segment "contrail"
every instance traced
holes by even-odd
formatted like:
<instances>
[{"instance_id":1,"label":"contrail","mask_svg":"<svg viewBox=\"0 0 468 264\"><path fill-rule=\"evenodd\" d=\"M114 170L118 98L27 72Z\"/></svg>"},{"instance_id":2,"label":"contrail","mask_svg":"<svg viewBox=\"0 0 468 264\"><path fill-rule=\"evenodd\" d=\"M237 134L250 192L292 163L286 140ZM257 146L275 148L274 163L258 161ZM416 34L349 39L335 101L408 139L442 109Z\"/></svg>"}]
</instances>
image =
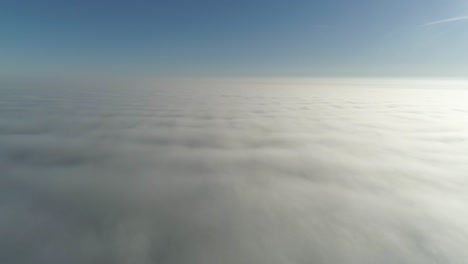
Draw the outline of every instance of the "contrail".
<instances>
[{"instance_id":1,"label":"contrail","mask_svg":"<svg viewBox=\"0 0 468 264\"><path fill-rule=\"evenodd\" d=\"M464 20L468 20L468 16L462 16L460 17L455 17L447 19L435 21L424 24L421 26L428 26L440 24L452 22L457 21Z\"/></svg>"}]
</instances>

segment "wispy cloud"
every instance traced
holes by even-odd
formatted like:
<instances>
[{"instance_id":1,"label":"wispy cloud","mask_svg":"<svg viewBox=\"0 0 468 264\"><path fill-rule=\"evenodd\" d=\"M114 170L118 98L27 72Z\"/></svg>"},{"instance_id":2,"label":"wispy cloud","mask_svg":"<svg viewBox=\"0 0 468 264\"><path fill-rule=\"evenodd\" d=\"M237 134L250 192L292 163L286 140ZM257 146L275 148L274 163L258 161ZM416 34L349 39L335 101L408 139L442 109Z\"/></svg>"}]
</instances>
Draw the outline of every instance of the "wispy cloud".
<instances>
[{"instance_id":1,"label":"wispy cloud","mask_svg":"<svg viewBox=\"0 0 468 264\"><path fill-rule=\"evenodd\" d=\"M468 16L461 16L459 17L455 17L442 20L439 20L427 23L422 25L423 26L430 26L440 24L452 22L463 20L468 20Z\"/></svg>"}]
</instances>

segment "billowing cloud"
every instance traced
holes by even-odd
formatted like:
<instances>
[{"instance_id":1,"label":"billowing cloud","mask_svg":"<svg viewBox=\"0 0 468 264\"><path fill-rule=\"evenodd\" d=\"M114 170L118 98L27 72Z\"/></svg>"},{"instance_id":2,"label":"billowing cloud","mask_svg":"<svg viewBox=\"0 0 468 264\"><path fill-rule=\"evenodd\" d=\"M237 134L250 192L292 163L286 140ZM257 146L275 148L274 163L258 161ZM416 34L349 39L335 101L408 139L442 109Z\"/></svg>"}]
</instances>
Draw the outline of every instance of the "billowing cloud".
<instances>
[{"instance_id":1,"label":"billowing cloud","mask_svg":"<svg viewBox=\"0 0 468 264\"><path fill-rule=\"evenodd\" d=\"M29 263L158 263L162 264L275 263L464 263L468 257L468 192L468 156L467 97L466 83L450 81L351 80L230 80L161 82L128 86L85 86L72 89L66 86L0 86L0 263L10 264Z\"/></svg>"}]
</instances>

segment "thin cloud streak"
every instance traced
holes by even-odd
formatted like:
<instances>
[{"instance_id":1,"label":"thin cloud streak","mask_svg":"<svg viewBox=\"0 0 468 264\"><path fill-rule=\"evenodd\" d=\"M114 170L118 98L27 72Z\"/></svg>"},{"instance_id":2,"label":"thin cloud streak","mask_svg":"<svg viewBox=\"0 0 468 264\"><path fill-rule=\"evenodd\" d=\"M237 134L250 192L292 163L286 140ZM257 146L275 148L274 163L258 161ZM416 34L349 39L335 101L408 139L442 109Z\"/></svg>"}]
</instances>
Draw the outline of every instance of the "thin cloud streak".
<instances>
[{"instance_id":1,"label":"thin cloud streak","mask_svg":"<svg viewBox=\"0 0 468 264\"><path fill-rule=\"evenodd\" d=\"M430 26L440 24L452 22L463 20L468 20L468 16L464 16L460 17L455 17L447 19L435 21L424 24L421 26Z\"/></svg>"}]
</instances>

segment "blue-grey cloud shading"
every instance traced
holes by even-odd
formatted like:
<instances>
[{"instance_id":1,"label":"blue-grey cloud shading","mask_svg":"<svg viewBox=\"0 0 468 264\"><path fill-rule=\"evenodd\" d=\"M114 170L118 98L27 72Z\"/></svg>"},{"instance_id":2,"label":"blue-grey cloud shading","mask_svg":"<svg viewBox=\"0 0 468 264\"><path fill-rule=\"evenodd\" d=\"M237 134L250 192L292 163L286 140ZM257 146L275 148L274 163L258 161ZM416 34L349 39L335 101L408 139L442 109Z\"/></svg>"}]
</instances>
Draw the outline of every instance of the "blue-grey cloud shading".
<instances>
[{"instance_id":1,"label":"blue-grey cloud shading","mask_svg":"<svg viewBox=\"0 0 468 264\"><path fill-rule=\"evenodd\" d=\"M247 79L243 80L211 80L147 81L113 84L25 82L2 82L0 89L0 264L115 263L142 264L295 263L412 263L465 263L468 258L467 189L468 129L465 122L468 111L466 82L447 81L296 79L268 80Z\"/></svg>"}]
</instances>

